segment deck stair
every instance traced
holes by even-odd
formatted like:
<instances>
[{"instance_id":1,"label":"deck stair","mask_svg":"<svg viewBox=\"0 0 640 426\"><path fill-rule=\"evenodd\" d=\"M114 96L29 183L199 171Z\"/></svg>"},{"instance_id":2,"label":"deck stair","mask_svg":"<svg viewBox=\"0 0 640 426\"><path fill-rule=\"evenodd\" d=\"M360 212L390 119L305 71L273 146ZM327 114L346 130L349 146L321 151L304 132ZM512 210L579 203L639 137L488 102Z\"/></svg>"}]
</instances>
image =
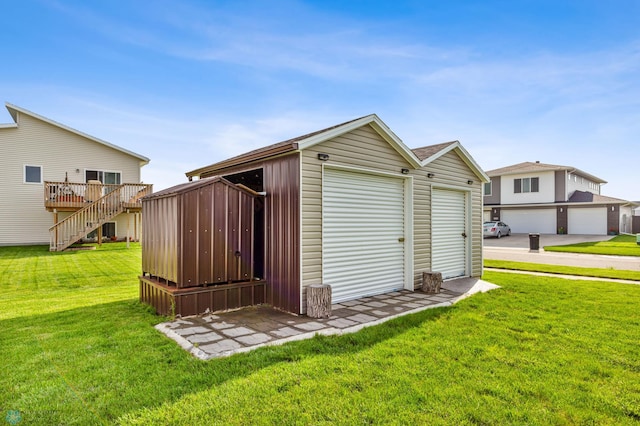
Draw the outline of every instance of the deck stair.
<instances>
[{"instance_id":1,"label":"deck stair","mask_svg":"<svg viewBox=\"0 0 640 426\"><path fill-rule=\"evenodd\" d=\"M120 184L122 185L109 185L108 192L55 224L50 229L50 251L62 251L87 235L129 208L140 207L142 197L150 192L145 185Z\"/></svg>"}]
</instances>

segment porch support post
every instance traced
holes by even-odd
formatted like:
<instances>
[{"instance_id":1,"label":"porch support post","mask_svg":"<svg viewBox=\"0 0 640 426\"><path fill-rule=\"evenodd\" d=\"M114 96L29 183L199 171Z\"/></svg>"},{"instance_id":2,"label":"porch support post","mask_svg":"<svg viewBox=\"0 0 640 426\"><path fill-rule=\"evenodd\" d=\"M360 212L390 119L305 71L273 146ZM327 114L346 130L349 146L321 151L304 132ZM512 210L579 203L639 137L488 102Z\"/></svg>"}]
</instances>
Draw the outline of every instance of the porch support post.
<instances>
[{"instance_id":1,"label":"porch support post","mask_svg":"<svg viewBox=\"0 0 640 426\"><path fill-rule=\"evenodd\" d=\"M54 237L55 239L54 241L56 249L57 251L58 241L58 227L55 227ZM53 212L53 219L54 225L58 223L58 214L57 209L54 209Z\"/></svg>"},{"instance_id":2,"label":"porch support post","mask_svg":"<svg viewBox=\"0 0 640 426\"><path fill-rule=\"evenodd\" d=\"M130 238L131 218L130 211L131 210L127 209L127 226L126 247L129 248L130 246Z\"/></svg>"}]
</instances>

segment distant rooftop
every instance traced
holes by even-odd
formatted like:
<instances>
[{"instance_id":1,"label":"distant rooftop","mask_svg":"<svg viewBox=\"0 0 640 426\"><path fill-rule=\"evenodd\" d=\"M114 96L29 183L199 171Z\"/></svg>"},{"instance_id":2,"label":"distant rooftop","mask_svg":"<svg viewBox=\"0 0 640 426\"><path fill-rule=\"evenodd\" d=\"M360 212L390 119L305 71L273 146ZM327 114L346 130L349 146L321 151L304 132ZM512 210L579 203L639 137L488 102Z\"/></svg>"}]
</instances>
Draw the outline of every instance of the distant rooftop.
<instances>
[{"instance_id":1,"label":"distant rooftop","mask_svg":"<svg viewBox=\"0 0 640 426\"><path fill-rule=\"evenodd\" d=\"M535 162L524 162L488 171L485 173L490 177L495 177L505 175L551 171L565 171L582 176L596 183L603 184L608 183L606 181L572 166L567 166L541 163L537 161Z\"/></svg>"}]
</instances>

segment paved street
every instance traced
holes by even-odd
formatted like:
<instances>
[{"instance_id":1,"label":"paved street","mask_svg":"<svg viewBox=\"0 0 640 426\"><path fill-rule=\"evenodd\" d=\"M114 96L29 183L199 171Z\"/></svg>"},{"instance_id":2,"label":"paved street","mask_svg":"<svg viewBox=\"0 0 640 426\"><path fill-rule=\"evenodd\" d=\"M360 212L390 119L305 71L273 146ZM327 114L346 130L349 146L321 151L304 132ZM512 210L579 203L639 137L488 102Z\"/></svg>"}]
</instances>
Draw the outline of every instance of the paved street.
<instances>
[{"instance_id":1,"label":"paved street","mask_svg":"<svg viewBox=\"0 0 640 426\"><path fill-rule=\"evenodd\" d=\"M483 253L485 259L503 260L584 267L605 268L640 271L640 258L624 256L608 256L570 253L544 252L543 247L547 245L561 245L595 241L605 241L613 237L592 235L585 236L575 235L553 235L541 234L540 239L540 249L537 253L529 251L529 234L514 234L500 239L490 238L484 239L484 246Z\"/></svg>"}]
</instances>

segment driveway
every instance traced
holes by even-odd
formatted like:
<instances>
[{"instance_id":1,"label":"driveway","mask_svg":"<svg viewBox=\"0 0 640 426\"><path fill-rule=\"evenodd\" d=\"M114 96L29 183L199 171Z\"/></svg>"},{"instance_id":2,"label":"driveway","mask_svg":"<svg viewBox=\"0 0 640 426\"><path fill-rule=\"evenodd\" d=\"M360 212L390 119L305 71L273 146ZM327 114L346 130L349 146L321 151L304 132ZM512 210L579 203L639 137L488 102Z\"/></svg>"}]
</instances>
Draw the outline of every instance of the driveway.
<instances>
[{"instance_id":1,"label":"driveway","mask_svg":"<svg viewBox=\"0 0 640 426\"><path fill-rule=\"evenodd\" d=\"M559 245L565 245L586 242L606 241L614 237L606 235L568 235L546 234L540 234L540 246L541 250L544 246ZM529 249L529 234L512 234L511 236L499 238L484 238L484 247L523 248Z\"/></svg>"},{"instance_id":2,"label":"driveway","mask_svg":"<svg viewBox=\"0 0 640 426\"><path fill-rule=\"evenodd\" d=\"M625 270L640 271L640 257L597 255L572 253L550 252L544 251L543 246L572 244L584 242L593 242L610 240L613 236L587 235L564 235L544 234L540 235L540 249L537 253L529 251L529 234L514 234L500 239L490 238L484 239L483 257L486 259L560 265L581 267L606 268Z\"/></svg>"}]
</instances>

